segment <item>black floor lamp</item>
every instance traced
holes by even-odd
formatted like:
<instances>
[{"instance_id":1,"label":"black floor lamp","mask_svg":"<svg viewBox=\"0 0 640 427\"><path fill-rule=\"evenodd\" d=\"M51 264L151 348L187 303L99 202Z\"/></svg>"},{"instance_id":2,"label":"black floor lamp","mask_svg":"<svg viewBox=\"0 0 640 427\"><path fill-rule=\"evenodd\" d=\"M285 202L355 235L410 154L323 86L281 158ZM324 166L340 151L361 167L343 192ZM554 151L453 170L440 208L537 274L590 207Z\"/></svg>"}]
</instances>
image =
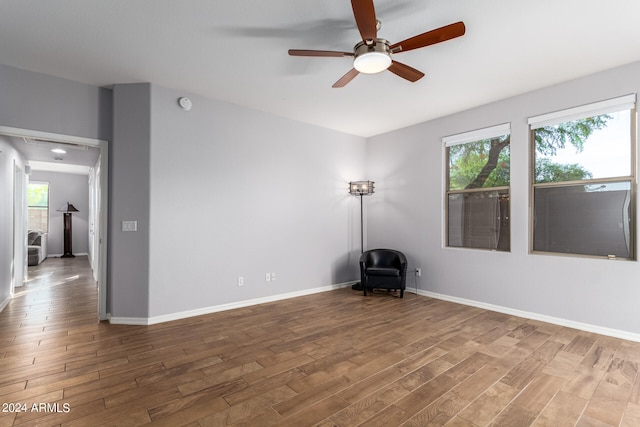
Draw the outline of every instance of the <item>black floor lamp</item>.
<instances>
[{"instance_id":1,"label":"black floor lamp","mask_svg":"<svg viewBox=\"0 0 640 427\"><path fill-rule=\"evenodd\" d=\"M364 251L364 231L363 208L363 197L371 195L374 193L374 181L354 181L349 183L349 193L354 196L360 196L360 214L361 236L361 256ZM352 289L357 290L363 290L359 281L358 283L352 285Z\"/></svg>"},{"instance_id":2,"label":"black floor lamp","mask_svg":"<svg viewBox=\"0 0 640 427\"><path fill-rule=\"evenodd\" d=\"M68 258L75 257L72 252L72 212L80 212L71 203L67 202L57 211L59 212L63 212L64 230L64 253L61 258Z\"/></svg>"}]
</instances>

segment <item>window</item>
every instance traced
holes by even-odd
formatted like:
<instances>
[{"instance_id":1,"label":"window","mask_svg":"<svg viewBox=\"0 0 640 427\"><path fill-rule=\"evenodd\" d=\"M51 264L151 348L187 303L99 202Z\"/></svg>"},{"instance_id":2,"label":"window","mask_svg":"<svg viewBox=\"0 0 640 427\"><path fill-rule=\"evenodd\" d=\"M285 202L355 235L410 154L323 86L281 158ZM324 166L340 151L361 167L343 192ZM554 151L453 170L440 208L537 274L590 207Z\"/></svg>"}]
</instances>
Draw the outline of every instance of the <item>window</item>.
<instances>
[{"instance_id":1,"label":"window","mask_svg":"<svg viewBox=\"0 0 640 427\"><path fill-rule=\"evenodd\" d=\"M40 230L48 233L49 203L49 184L45 182L32 182L28 184L28 228L31 230Z\"/></svg>"},{"instance_id":2,"label":"window","mask_svg":"<svg viewBox=\"0 0 640 427\"><path fill-rule=\"evenodd\" d=\"M532 176L532 251L537 252L546 252L631 259L635 258L634 237L634 218L635 192L633 188L635 165L633 159L635 151L635 94L569 110L528 119L531 126L533 159Z\"/></svg>"},{"instance_id":3,"label":"window","mask_svg":"<svg viewBox=\"0 0 640 427\"><path fill-rule=\"evenodd\" d=\"M505 124L475 131L443 138L446 151L447 174L446 185L446 245L450 247L460 247L506 251L510 249L510 124Z\"/></svg>"}]
</instances>

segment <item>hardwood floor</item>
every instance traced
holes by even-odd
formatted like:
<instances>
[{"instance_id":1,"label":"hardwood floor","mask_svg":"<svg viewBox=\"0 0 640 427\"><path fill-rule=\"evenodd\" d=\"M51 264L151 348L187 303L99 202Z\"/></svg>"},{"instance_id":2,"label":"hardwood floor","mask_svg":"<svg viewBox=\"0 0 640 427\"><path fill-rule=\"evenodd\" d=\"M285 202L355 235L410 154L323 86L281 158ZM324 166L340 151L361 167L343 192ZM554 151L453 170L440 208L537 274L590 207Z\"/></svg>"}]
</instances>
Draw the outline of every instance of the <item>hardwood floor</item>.
<instances>
[{"instance_id":1,"label":"hardwood floor","mask_svg":"<svg viewBox=\"0 0 640 427\"><path fill-rule=\"evenodd\" d=\"M96 293L86 258L71 259L49 259L29 273L36 278L17 291L15 298L0 315L0 426L134 426L148 424L162 426L408 426L444 425L453 426L640 426L640 344L405 293L403 300L381 292L365 298L349 288L146 327L98 323Z\"/></svg>"}]
</instances>

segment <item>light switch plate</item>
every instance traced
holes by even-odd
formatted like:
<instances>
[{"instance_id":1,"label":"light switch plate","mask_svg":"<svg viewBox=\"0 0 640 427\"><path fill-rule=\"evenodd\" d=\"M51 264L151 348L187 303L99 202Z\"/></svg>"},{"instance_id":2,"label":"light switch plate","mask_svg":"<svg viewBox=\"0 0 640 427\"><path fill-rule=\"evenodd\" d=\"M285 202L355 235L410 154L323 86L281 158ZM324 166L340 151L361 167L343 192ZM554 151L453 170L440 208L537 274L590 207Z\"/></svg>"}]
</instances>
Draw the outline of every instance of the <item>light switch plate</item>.
<instances>
[{"instance_id":1,"label":"light switch plate","mask_svg":"<svg viewBox=\"0 0 640 427\"><path fill-rule=\"evenodd\" d=\"M133 231L133 232L137 231L137 221L122 221L122 231Z\"/></svg>"}]
</instances>

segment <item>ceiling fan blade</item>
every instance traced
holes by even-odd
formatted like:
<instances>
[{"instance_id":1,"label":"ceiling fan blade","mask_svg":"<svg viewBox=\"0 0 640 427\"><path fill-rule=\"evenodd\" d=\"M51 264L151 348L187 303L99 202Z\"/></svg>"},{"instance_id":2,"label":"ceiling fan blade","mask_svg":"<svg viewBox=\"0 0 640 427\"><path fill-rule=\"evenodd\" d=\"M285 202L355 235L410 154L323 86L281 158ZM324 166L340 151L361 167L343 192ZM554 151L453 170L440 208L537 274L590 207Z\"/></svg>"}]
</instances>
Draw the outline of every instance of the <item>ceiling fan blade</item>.
<instances>
[{"instance_id":1,"label":"ceiling fan blade","mask_svg":"<svg viewBox=\"0 0 640 427\"><path fill-rule=\"evenodd\" d=\"M353 52L326 51L324 50L310 50L294 49L290 49L288 52L289 55L294 56L320 57L339 57L354 56Z\"/></svg>"},{"instance_id":2,"label":"ceiling fan blade","mask_svg":"<svg viewBox=\"0 0 640 427\"><path fill-rule=\"evenodd\" d=\"M463 22L458 22L453 24L452 24L435 29L410 38L390 46L392 52L397 53L424 47L449 40L461 36L465 34L465 26Z\"/></svg>"},{"instance_id":3,"label":"ceiling fan blade","mask_svg":"<svg viewBox=\"0 0 640 427\"><path fill-rule=\"evenodd\" d=\"M356 23L360 33L364 41L377 39L377 22L373 0L351 0L352 7Z\"/></svg>"},{"instance_id":4,"label":"ceiling fan blade","mask_svg":"<svg viewBox=\"0 0 640 427\"><path fill-rule=\"evenodd\" d=\"M414 68L402 63L396 61L392 61L392 63L388 70L402 78L403 78L411 82L414 82L424 77L424 73Z\"/></svg>"},{"instance_id":5,"label":"ceiling fan blade","mask_svg":"<svg viewBox=\"0 0 640 427\"><path fill-rule=\"evenodd\" d=\"M338 88L343 87L356 77L359 73L355 68L353 68L337 81L332 87L334 88Z\"/></svg>"}]
</instances>

